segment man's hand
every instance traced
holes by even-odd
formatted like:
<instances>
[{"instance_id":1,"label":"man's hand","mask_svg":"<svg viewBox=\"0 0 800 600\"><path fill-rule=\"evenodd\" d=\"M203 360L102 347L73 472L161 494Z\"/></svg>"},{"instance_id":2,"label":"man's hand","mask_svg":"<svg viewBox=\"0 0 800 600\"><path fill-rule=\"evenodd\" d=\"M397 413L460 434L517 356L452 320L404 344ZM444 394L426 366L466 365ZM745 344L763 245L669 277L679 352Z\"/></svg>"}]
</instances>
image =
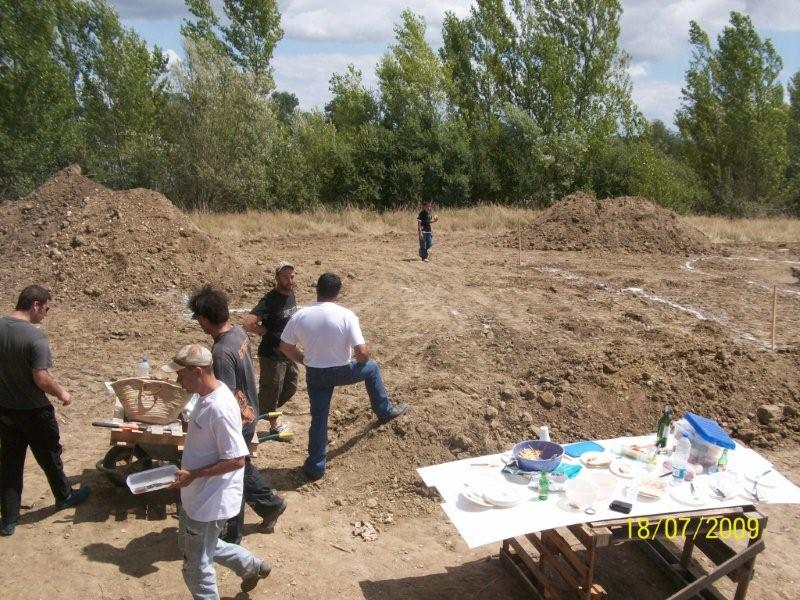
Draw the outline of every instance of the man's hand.
<instances>
[{"instance_id":1,"label":"man's hand","mask_svg":"<svg viewBox=\"0 0 800 600\"><path fill-rule=\"evenodd\" d=\"M182 469L177 471L175 475L176 477L175 481L170 485L168 489L177 489L185 487L189 485L193 482L195 478L194 474L191 471Z\"/></svg>"},{"instance_id":2,"label":"man's hand","mask_svg":"<svg viewBox=\"0 0 800 600\"><path fill-rule=\"evenodd\" d=\"M61 394L57 396L58 400L63 404L61 405L65 407L70 405L72 401L70 393L63 389Z\"/></svg>"},{"instance_id":3,"label":"man's hand","mask_svg":"<svg viewBox=\"0 0 800 600\"><path fill-rule=\"evenodd\" d=\"M369 352L368 348L366 344L361 344L353 347L353 352L357 363L361 365L366 364L369 360Z\"/></svg>"}]
</instances>

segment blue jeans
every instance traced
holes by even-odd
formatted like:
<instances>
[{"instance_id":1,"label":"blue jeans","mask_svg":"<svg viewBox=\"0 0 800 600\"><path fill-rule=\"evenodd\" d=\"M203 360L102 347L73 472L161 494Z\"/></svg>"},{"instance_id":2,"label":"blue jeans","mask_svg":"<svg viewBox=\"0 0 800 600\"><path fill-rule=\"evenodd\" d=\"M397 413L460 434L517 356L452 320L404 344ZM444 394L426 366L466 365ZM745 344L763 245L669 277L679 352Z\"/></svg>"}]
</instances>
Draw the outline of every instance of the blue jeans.
<instances>
[{"instance_id":1,"label":"blue jeans","mask_svg":"<svg viewBox=\"0 0 800 600\"><path fill-rule=\"evenodd\" d=\"M218 600L219 596L213 562L217 562L229 568L242 578L251 577L258 573L261 561L253 556L249 551L239 545L227 543L217 538L226 524L226 519L208 522L201 522L191 519L181 508L179 520L178 542L184 558L182 573L184 580L194 600Z\"/></svg>"},{"instance_id":2,"label":"blue jeans","mask_svg":"<svg viewBox=\"0 0 800 600\"><path fill-rule=\"evenodd\" d=\"M432 232L426 232L422 231L422 236L419 241L419 254L420 258L424 259L428 258L428 250L432 247L433 243Z\"/></svg>"},{"instance_id":3,"label":"blue jeans","mask_svg":"<svg viewBox=\"0 0 800 600\"><path fill-rule=\"evenodd\" d=\"M306 367L306 380L310 403L311 423L309 430L308 455L304 465L305 471L314 476L320 476L324 473L326 466L328 431L328 418L334 387L353 384L364 381L373 411L380 420L391 416L393 406L389 399L383 383L378 365L372 359L362 365L353 360L346 365L327 368Z\"/></svg>"}]
</instances>

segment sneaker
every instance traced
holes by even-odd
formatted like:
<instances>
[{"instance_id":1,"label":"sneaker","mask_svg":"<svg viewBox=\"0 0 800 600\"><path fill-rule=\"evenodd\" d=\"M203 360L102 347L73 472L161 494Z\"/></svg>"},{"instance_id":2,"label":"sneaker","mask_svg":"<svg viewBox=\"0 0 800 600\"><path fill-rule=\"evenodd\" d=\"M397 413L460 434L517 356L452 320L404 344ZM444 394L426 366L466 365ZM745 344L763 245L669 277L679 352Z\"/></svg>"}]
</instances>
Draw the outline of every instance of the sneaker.
<instances>
[{"instance_id":1,"label":"sneaker","mask_svg":"<svg viewBox=\"0 0 800 600\"><path fill-rule=\"evenodd\" d=\"M272 509L266 516L264 516L261 524L261 528L264 533L270 534L274 532L275 525L278 519L285 511L288 504L285 499L281 499L281 504Z\"/></svg>"},{"instance_id":2,"label":"sneaker","mask_svg":"<svg viewBox=\"0 0 800 600\"><path fill-rule=\"evenodd\" d=\"M58 510L74 507L82 503L87 500L91 492L91 488L88 486L83 486L77 490L71 490L68 496L60 502L57 502L56 506Z\"/></svg>"},{"instance_id":3,"label":"sneaker","mask_svg":"<svg viewBox=\"0 0 800 600\"><path fill-rule=\"evenodd\" d=\"M9 536L13 535L15 531L16 525L15 523L5 523L2 525L2 529L0 529L0 536Z\"/></svg>"},{"instance_id":4,"label":"sneaker","mask_svg":"<svg viewBox=\"0 0 800 600\"><path fill-rule=\"evenodd\" d=\"M382 424L385 424L397 417L406 413L409 409L408 404L402 403L394 406L389 414L385 417L379 418L379 422Z\"/></svg>"},{"instance_id":5,"label":"sneaker","mask_svg":"<svg viewBox=\"0 0 800 600\"><path fill-rule=\"evenodd\" d=\"M290 428L288 424L284 422L280 422L273 426L269 428L269 434L277 434L290 431Z\"/></svg>"},{"instance_id":6,"label":"sneaker","mask_svg":"<svg viewBox=\"0 0 800 600\"><path fill-rule=\"evenodd\" d=\"M240 587L241 591L246 593L252 591L258 584L261 579L264 579L270 575L272 568L271 564L265 560L260 562L258 570L254 575L242 578Z\"/></svg>"}]
</instances>

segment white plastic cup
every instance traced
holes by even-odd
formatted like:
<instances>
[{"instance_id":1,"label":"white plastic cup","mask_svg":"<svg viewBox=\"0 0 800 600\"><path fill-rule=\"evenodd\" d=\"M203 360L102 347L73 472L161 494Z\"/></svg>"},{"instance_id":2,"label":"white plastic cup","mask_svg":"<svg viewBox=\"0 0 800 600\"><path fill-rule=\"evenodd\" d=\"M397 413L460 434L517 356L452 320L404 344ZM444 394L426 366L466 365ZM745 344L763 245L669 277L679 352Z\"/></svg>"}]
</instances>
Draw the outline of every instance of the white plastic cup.
<instances>
[{"instance_id":1,"label":"white plastic cup","mask_svg":"<svg viewBox=\"0 0 800 600\"><path fill-rule=\"evenodd\" d=\"M549 429L547 425L542 425L539 430L539 440L544 441L550 441Z\"/></svg>"}]
</instances>

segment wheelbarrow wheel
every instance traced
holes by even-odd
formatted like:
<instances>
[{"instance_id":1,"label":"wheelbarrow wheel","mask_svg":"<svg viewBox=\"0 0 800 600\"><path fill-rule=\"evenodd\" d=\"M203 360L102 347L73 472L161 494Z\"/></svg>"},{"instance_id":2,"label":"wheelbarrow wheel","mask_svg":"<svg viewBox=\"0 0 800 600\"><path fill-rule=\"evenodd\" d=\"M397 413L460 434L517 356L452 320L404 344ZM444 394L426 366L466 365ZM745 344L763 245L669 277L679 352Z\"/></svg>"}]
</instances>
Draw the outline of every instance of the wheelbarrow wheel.
<instances>
[{"instance_id":1,"label":"wheelbarrow wheel","mask_svg":"<svg viewBox=\"0 0 800 600\"><path fill-rule=\"evenodd\" d=\"M122 446L113 446L107 452L103 459L97 463L96 468L107 476L108 479L115 485L121 487L126 487L126 478L131 472L135 472L150 468L152 465L152 460L142 449L137 446L132 447Z\"/></svg>"}]
</instances>

